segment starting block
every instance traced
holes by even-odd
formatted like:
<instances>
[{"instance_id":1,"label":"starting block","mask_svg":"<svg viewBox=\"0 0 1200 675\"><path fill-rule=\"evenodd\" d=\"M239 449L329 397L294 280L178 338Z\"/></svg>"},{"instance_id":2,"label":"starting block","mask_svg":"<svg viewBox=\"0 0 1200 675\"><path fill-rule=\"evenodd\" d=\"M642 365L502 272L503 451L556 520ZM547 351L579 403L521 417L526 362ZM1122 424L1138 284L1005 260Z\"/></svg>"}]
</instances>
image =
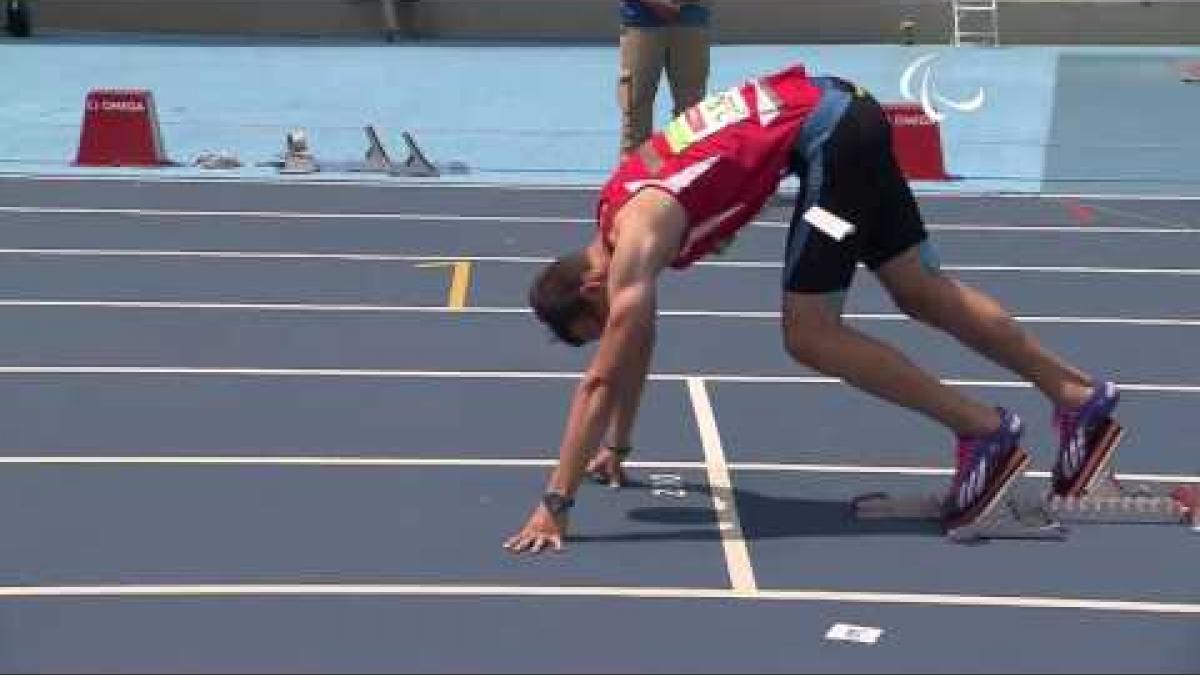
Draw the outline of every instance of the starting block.
<instances>
[{"instance_id":1,"label":"starting block","mask_svg":"<svg viewBox=\"0 0 1200 675\"><path fill-rule=\"evenodd\" d=\"M469 173L469 168L464 162L435 163L422 151L413 135L406 131L400 134L408 155L403 162L394 162L373 125L367 125L364 129L367 137L368 145L363 164L357 171L383 173L393 176L408 177L437 177L447 174L462 174Z\"/></svg>"},{"instance_id":2,"label":"starting block","mask_svg":"<svg viewBox=\"0 0 1200 675\"><path fill-rule=\"evenodd\" d=\"M402 131L401 136L408 154L403 162L395 162L385 145L381 135L373 125L366 125L364 129L368 146L362 161L317 161L303 129L295 129L286 135L284 152L280 160L261 163L258 166L274 166L283 174L307 174L322 171L343 171L369 173L381 173L393 176L416 177L437 177L447 174L469 174L469 168L465 163L454 161L440 165L430 161L418 145L413 135Z\"/></svg>"},{"instance_id":3,"label":"starting block","mask_svg":"<svg viewBox=\"0 0 1200 675\"><path fill-rule=\"evenodd\" d=\"M402 132L402 138L407 148L409 154L404 163L397 167L393 167L389 172L390 175L430 177L440 176L441 172L424 154L417 145L415 139L407 132Z\"/></svg>"},{"instance_id":4,"label":"starting block","mask_svg":"<svg viewBox=\"0 0 1200 675\"><path fill-rule=\"evenodd\" d=\"M991 539L1066 539L1069 524L1096 523L1185 524L1194 532L1200 532L1200 485L1130 487L1120 484L1110 466L1105 465L1079 496L1065 497L1051 494L1041 497L1014 491L998 500L990 511L980 516L974 523L946 532L949 540L962 543ZM941 521L942 496L937 494L898 496L877 492L859 496L852 503L856 519ZM1123 436L1123 429L1112 419L1097 434L1097 441L1115 446ZM1110 462L1116 447L1109 454Z\"/></svg>"},{"instance_id":5,"label":"starting block","mask_svg":"<svg viewBox=\"0 0 1200 675\"><path fill-rule=\"evenodd\" d=\"M387 173L392 169L393 163L373 125L366 125L364 129L368 142L368 148L365 154L364 164L361 171L370 172L380 172Z\"/></svg>"},{"instance_id":6,"label":"starting block","mask_svg":"<svg viewBox=\"0 0 1200 675\"><path fill-rule=\"evenodd\" d=\"M401 137L405 144L409 156L401 163L394 162L373 125L365 125L364 130L367 137L368 145L363 164L359 171L368 172L386 173L393 176L436 177L442 174L435 164L428 159L418 146L412 135L406 131L401 133Z\"/></svg>"}]
</instances>

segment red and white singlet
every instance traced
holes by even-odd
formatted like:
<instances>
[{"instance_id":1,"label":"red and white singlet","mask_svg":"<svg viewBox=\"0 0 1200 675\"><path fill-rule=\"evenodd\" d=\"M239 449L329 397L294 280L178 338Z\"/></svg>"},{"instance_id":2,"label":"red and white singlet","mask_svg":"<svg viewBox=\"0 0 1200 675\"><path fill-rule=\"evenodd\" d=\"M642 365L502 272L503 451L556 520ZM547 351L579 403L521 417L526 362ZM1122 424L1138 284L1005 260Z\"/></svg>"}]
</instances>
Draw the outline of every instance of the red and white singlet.
<instances>
[{"instance_id":1,"label":"red and white singlet","mask_svg":"<svg viewBox=\"0 0 1200 675\"><path fill-rule=\"evenodd\" d=\"M601 190L597 211L598 223L605 241L611 246L614 217L618 210L643 188L662 189L674 196L686 211L688 222L681 247L671 266L680 269L721 248L759 212L789 171L794 139L821 97L821 91L811 82L802 66L796 66L712 95L680 114L637 151L628 153Z\"/></svg>"}]
</instances>

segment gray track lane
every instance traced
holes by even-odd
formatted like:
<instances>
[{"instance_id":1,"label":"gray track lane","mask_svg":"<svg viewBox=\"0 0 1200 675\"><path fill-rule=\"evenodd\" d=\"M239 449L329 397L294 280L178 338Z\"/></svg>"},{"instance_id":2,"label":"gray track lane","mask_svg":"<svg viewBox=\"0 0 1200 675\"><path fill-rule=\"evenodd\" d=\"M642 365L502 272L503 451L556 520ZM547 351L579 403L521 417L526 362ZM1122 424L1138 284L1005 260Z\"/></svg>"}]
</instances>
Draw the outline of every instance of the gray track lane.
<instances>
[{"instance_id":1,"label":"gray track lane","mask_svg":"<svg viewBox=\"0 0 1200 675\"><path fill-rule=\"evenodd\" d=\"M244 210L391 213L400 208L428 212L443 212L446 204L455 204L460 215L523 215L592 217L596 189L528 188L519 189L455 187L426 183L385 182L370 184L302 182L253 183L207 180L190 181L122 180L45 180L0 176L0 205L77 207L83 203L93 208L157 208L199 210ZM923 210L933 222L942 219L990 222L1000 213L1006 222L1037 224L1075 224L1081 221L1071 204L1105 207L1092 215L1094 222L1103 223L1115 210L1162 220L1195 222L1196 200L1096 198L1078 200L1028 195L990 196L928 195L919 198ZM769 209L790 208L791 199L781 195Z\"/></svg>"},{"instance_id":2,"label":"gray track lane","mask_svg":"<svg viewBox=\"0 0 1200 675\"><path fill-rule=\"evenodd\" d=\"M0 336L0 364L28 366L243 367L256 368L340 368L490 371L581 371L590 348L578 350L561 345L548 345L549 335L533 322L506 315L338 313L336 322L321 314L238 310L136 309L29 307L4 310L10 328ZM1033 324L1028 328L1048 346L1085 368L1113 374L1119 381L1195 385L1200 381L1200 362L1174 356L1190 352L1195 328ZM661 320L653 368L655 372L740 375L753 374L788 375L805 374L782 350L777 319L715 319L704 317L666 317ZM967 351L947 337L917 324L869 321L863 328L914 356L934 372L949 378L1014 379L1011 375Z\"/></svg>"},{"instance_id":3,"label":"gray track lane","mask_svg":"<svg viewBox=\"0 0 1200 675\"><path fill-rule=\"evenodd\" d=\"M496 543L524 517L523 506L541 483L543 470L459 468L169 467L10 465L0 479L0 503L8 513L38 513L37 519L13 519L0 526L7 549L0 571L5 586L60 586L154 584L341 583L564 585L723 588L726 574L710 500L695 472L683 472L689 494L682 498L656 496L647 489L585 488L573 520L575 553L523 562L502 551ZM1101 600L1196 602L1191 549L1200 544L1182 528L1142 527L1115 534L1113 526L1082 529L1067 543L1006 543L1002 557L983 547L955 546L938 540L932 527L853 522L848 518L847 494L880 487L880 479L763 475L739 475L735 496L761 588L1065 597ZM1121 557L1128 544L1140 552L1139 563L1103 564ZM929 480L891 480L886 485L915 489ZM876 556L881 544L888 548L885 574Z\"/></svg>"},{"instance_id":4,"label":"gray track lane","mask_svg":"<svg viewBox=\"0 0 1200 675\"><path fill-rule=\"evenodd\" d=\"M854 495L877 491L908 495L944 491L947 478L880 476L860 476L738 471L735 480L738 509L759 584L767 588L793 588L811 586L841 590L880 588L903 592L1115 598L1195 603L1200 597L1195 578L1195 559L1200 553L1200 537L1178 524L1148 525L1091 524L1074 526L1067 541L994 541L970 547L939 539L936 523L917 521L860 521L852 519L848 502ZM1039 494L1044 485L1022 486L1032 494Z\"/></svg>"},{"instance_id":5,"label":"gray track lane","mask_svg":"<svg viewBox=\"0 0 1200 675\"><path fill-rule=\"evenodd\" d=\"M1061 672L1065 673L1194 672L1200 661L1194 616L1131 615L1067 610L891 606L819 602L573 598L242 597L182 598L8 599L0 610L5 648L0 654L0 668L7 672L361 672L498 672L698 672L928 672ZM837 622L883 627L886 631L876 646L826 642L821 636Z\"/></svg>"},{"instance_id":6,"label":"gray track lane","mask_svg":"<svg viewBox=\"0 0 1200 675\"><path fill-rule=\"evenodd\" d=\"M614 494L592 488L578 518L588 555L538 561L529 567L472 547L494 545L521 520L545 477L545 469L276 469L17 465L0 477L7 512L42 511L51 528L37 528L41 517L7 521L17 554L0 565L21 580L71 576L154 577L193 582L242 574L350 573L390 582L393 561L404 575L447 584L483 576L549 585L615 578L637 584L726 583L708 502L662 504L643 488ZM446 599L348 603L344 600L86 601L25 601L21 609L57 612L56 624L32 624L79 647L44 651L39 637L5 652L33 669L89 658L118 670L195 668L182 636L224 619L201 661L229 670L396 665L396 646L414 645L409 664L480 663L483 670L519 670L524 646L553 609L595 611L597 635L645 618L650 641L628 630L616 667L654 670L664 646L679 645L663 669L684 673L728 663L729 669L924 670L1002 666L1098 671L1126 663L1139 670L1191 670L1199 662L1191 622L1084 612L860 606L806 604L802 615L785 603L711 603L711 621L692 603L623 601ZM475 430L450 436L495 452L557 436L569 381L522 384L519 400L513 383L475 384L479 389L397 379L9 375L0 377L13 402L10 422L32 446L104 449L96 442L187 453L219 446L247 449L246 439L321 453L341 439L343 447L417 447L447 430L503 397L509 440L479 440ZM1156 527L1117 532L1098 528L1053 549L995 545L951 552L926 529L868 533L816 531L868 480L738 471L735 485L754 560L766 582L817 588L827 582L860 589L945 587L1133 596L1196 600L1187 554L1197 540ZM5 309L0 364L290 365L577 371L587 353L545 346L545 336L525 318L505 316L253 316L244 312ZM398 191L173 185L165 190L136 183L58 185L58 192L0 181L0 203L164 204L167 208L268 208L284 194L306 209L391 210ZM665 320L656 370L798 373L779 349L774 321ZM1035 326L1034 330L1084 363L1105 363L1122 379L1195 383L1197 373L1171 354L1186 353L1190 331ZM781 387L799 398L800 385L715 385L711 388L731 460L761 458L785 442L812 448L811 429L831 411L812 404L804 416L782 407ZM929 200L929 212L966 218L998 213L1020 222L1077 222L1080 214L1059 200ZM650 386L651 440L694 455L697 441L677 383ZM912 326L876 326L943 374L1005 376ZM915 636L868 651L821 643L819 636L833 619L896 627L891 636ZM1189 393L1165 400L1146 393L1138 413L1173 446L1187 436ZM467 210L572 214L587 203L534 192L466 204ZM132 654L98 642L79 628L89 617L112 621L114 632L151 624L152 647ZM571 614L572 643L531 664L566 670L595 651L587 615ZM1177 204L1117 203L1160 220L1195 212ZM428 535L431 513L470 522L458 531ZM451 197L437 190L415 190L407 204L431 208ZM432 618L387 641L377 626L406 626L407 611ZM408 399L424 403L420 425L387 404ZM363 623L332 630L321 610L349 613ZM542 406L534 423L512 425L512 416L524 405ZM1128 541L1149 561L1144 575L1130 573ZM780 431L758 450L749 445L745 429ZM495 498L473 510L454 498L465 493ZM981 581L970 563L979 559L999 571ZM429 645L450 645L452 660L429 657ZM345 435L300 435L329 422ZM1088 653L1061 648L1065 642L1093 643ZM901 551L904 569L889 566L892 550ZM224 614L230 607L249 608L253 616ZM913 575L923 562L936 578ZM885 417L869 426L894 432ZM1030 579L1034 562L1050 570Z\"/></svg>"},{"instance_id":7,"label":"gray track lane","mask_svg":"<svg viewBox=\"0 0 1200 675\"><path fill-rule=\"evenodd\" d=\"M7 430L4 455L61 456L312 456L399 458L552 459L575 380L522 381L494 378L455 380L396 378L40 374L0 376L0 396L9 403L0 410L0 424ZM708 384L729 461L894 466L950 466L952 439L938 426L838 384L747 384L720 382ZM1194 414L1196 394L1126 393L1120 413L1131 429L1116 464L1124 472L1200 475L1200 462L1186 440L1200 434L1200 422ZM682 382L650 382L636 435L639 461L702 461L692 408ZM1034 391L973 387L966 390L981 399L1019 411L1028 421L1027 441L1036 469L1049 469L1057 442L1050 433L1047 405ZM854 423L844 421L852 410Z\"/></svg>"},{"instance_id":8,"label":"gray track lane","mask_svg":"<svg viewBox=\"0 0 1200 675\"><path fill-rule=\"evenodd\" d=\"M3 455L317 456L395 458L539 459L549 461L556 451L575 380L514 381L491 378L440 380L424 378L299 378L195 376L13 375L0 377L0 426L6 429ZM647 385L641 422L637 431L639 460L703 461L690 403L682 383L652 382Z\"/></svg>"},{"instance_id":9,"label":"gray track lane","mask_svg":"<svg viewBox=\"0 0 1200 675\"><path fill-rule=\"evenodd\" d=\"M529 565L507 557L494 546L495 534L512 526L517 504L540 483L541 472L515 469L390 469L86 467L9 466L0 494L10 507L40 514L35 522L20 518L6 525L8 585L34 586L197 583L455 583L722 587L724 573L708 500L699 489L683 500L656 498L645 490L585 490L576 519L575 555L544 557ZM739 476L737 501L762 587L1007 594L1051 593L1056 597L1182 601L1192 593L1190 557L1178 544L1187 534L1145 527L1115 537L1099 528L1080 532L1067 544L1007 544L1000 559L981 547L957 547L929 541L936 535L927 527L861 525L849 522L843 493L857 488L852 480ZM1127 565L1105 566L1086 562L1114 559L1131 539L1142 555L1137 575ZM874 552L887 541L889 572L881 575ZM679 655L683 663L705 658L703 649ZM859 481L859 490L880 482Z\"/></svg>"},{"instance_id":10,"label":"gray track lane","mask_svg":"<svg viewBox=\"0 0 1200 675\"><path fill-rule=\"evenodd\" d=\"M415 261L363 261L332 259L231 259L152 257L146 258L0 256L0 301L85 301L328 304L443 307L448 301L450 274L446 269L423 268ZM971 270L952 273L958 278L994 296L1014 314L1056 317L1092 317L1200 320L1194 299L1200 292L1200 274L1084 274L1053 272ZM661 309L731 312L778 312L780 270L768 268L701 267L682 274L669 274L662 280ZM470 306L524 310L527 289L541 265L481 262L473 265L466 301ZM872 275L863 271L857 276L845 308L852 313L896 313L897 309ZM511 320L532 322L528 314Z\"/></svg>"},{"instance_id":11,"label":"gray track lane","mask_svg":"<svg viewBox=\"0 0 1200 675\"><path fill-rule=\"evenodd\" d=\"M954 439L939 426L911 412L883 403L841 384L771 385L722 382L709 385L730 462L806 463L881 466L952 466ZM1129 430L1114 463L1118 470L1131 473L1159 473L1200 476L1200 459L1189 442L1200 430L1200 421L1195 420L1196 394L1149 392L1124 392L1119 414ZM992 387L972 387L965 390L981 400L1017 411L1026 422L1025 444L1033 457L1033 469L1046 471L1052 466L1058 442L1050 424L1050 407L1044 398L1032 389L1004 389Z\"/></svg>"},{"instance_id":12,"label":"gray track lane","mask_svg":"<svg viewBox=\"0 0 1200 675\"><path fill-rule=\"evenodd\" d=\"M547 472L543 468L413 467L82 466L8 465L0 479L0 500L7 513L37 514L37 518L15 518L0 525L6 552L0 567L0 585L68 586L85 584L290 583L425 583L723 587L728 581L718 532L701 470L674 470L691 489L683 498L655 496L650 489L631 488L618 493L601 486L585 486L579 497L590 505L572 517L580 555L545 556L527 564L501 547L533 508ZM699 516L691 523L669 526L627 518L627 510L664 508L693 509Z\"/></svg>"},{"instance_id":13,"label":"gray track lane","mask_svg":"<svg viewBox=\"0 0 1200 675\"><path fill-rule=\"evenodd\" d=\"M460 215L536 215L553 217L591 215L595 191L590 189L486 189L450 187L434 183L384 182L370 184L301 182L256 183L224 181L51 180L0 178L0 205L89 207L94 208L133 208L197 210L344 213L393 213L399 210L444 213L448 204L456 205Z\"/></svg>"},{"instance_id":14,"label":"gray track lane","mask_svg":"<svg viewBox=\"0 0 1200 675\"><path fill-rule=\"evenodd\" d=\"M362 253L453 256L523 256L552 257L582 246L595 229L587 221L515 222L499 220L455 219L442 215L416 219L413 211L402 210L411 217L348 218L332 215L320 218L241 218L230 215L159 216L112 213L0 212L0 232L6 249L32 248L103 249L325 253ZM1137 222L1120 222L1118 232L1071 224L1065 230L1033 231L944 229L950 227L972 228L971 224L931 219L933 240L946 264L985 264L1126 267L1192 267L1200 254L1200 222L1190 229ZM762 261L778 264L782 258L786 219L764 219L740 233L735 246L717 261Z\"/></svg>"},{"instance_id":15,"label":"gray track lane","mask_svg":"<svg viewBox=\"0 0 1200 675\"><path fill-rule=\"evenodd\" d=\"M1200 290L1200 275L1116 274L1084 274L1015 270L947 271L958 279L992 296L1013 314L1058 317L1155 318L1200 319L1194 298ZM778 311L781 302L780 269L704 268L664 278L662 285L662 302L666 309L743 311ZM521 292L528 283L528 275L482 266L474 302L482 306L522 297ZM872 274L860 269L846 300L846 311L850 313L898 313L895 305Z\"/></svg>"}]
</instances>

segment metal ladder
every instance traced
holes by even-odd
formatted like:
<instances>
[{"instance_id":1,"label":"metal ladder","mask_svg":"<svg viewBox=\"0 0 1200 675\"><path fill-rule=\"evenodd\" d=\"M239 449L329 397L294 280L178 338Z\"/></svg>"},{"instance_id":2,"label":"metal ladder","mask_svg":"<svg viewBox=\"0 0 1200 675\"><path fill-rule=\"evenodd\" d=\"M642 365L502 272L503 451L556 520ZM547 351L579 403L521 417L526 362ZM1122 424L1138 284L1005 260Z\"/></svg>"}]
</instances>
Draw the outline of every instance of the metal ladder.
<instances>
[{"instance_id":1,"label":"metal ladder","mask_svg":"<svg viewBox=\"0 0 1200 675\"><path fill-rule=\"evenodd\" d=\"M998 22L998 0L952 0L954 46L973 45L995 46L999 45Z\"/></svg>"}]
</instances>

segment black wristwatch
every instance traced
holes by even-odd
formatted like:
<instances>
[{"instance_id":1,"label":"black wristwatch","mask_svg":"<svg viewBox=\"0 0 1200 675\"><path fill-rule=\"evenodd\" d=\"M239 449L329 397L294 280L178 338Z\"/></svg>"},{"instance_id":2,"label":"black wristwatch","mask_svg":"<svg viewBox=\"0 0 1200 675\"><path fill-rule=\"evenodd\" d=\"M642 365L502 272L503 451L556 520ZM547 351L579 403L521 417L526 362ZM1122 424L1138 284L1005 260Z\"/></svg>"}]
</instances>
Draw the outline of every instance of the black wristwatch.
<instances>
[{"instance_id":1,"label":"black wristwatch","mask_svg":"<svg viewBox=\"0 0 1200 675\"><path fill-rule=\"evenodd\" d=\"M574 506L574 499L557 492L546 492L542 497L542 503L549 513L555 516L564 515L570 508Z\"/></svg>"},{"instance_id":2,"label":"black wristwatch","mask_svg":"<svg viewBox=\"0 0 1200 675\"><path fill-rule=\"evenodd\" d=\"M607 448L610 452L617 456L617 458L623 461L625 459L629 456L633 449L631 445L620 446L608 445Z\"/></svg>"}]
</instances>

